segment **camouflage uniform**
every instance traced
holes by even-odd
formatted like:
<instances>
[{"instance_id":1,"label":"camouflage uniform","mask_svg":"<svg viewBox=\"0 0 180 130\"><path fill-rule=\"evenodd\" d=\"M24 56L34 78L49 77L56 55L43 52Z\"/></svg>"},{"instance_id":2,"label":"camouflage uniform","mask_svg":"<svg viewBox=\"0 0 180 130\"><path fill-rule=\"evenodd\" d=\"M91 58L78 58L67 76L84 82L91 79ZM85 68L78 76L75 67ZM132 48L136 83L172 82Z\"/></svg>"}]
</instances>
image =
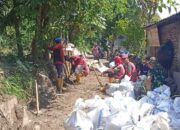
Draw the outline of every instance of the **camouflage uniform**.
<instances>
[{"instance_id":1,"label":"camouflage uniform","mask_svg":"<svg viewBox=\"0 0 180 130\"><path fill-rule=\"evenodd\" d=\"M161 86L161 85L165 84L165 81L167 77L167 75L164 68L158 63L157 63L154 68L149 70L148 75L149 76L153 77L152 78L152 90L156 88Z\"/></svg>"}]
</instances>

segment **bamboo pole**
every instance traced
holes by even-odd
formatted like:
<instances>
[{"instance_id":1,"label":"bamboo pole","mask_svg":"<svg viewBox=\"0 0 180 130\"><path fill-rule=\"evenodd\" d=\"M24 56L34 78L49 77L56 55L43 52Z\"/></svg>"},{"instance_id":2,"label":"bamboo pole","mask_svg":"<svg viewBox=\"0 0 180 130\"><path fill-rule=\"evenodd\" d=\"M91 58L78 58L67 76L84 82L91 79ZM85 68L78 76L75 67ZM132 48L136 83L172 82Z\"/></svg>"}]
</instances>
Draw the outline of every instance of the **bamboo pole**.
<instances>
[{"instance_id":1,"label":"bamboo pole","mask_svg":"<svg viewBox=\"0 0 180 130\"><path fill-rule=\"evenodd\" d=\"M37 112L37 116L39 113L39 96L38 91L37 80L35 80L35 84L36 94L36 102Z\"/></svg>"},{"instance_id":2,"label":"bamboo pole","mask_svg":"<svg viewBox=\"0 0 180 130\"><path fill-rule=\"evenodd\" d=\"M97 74L95 69L93 68L95 67L92 67L94 72L95 72L95 75L98 82L101 88L102 87L103 88L104 87Z\"/></svg>"}]
</instances>

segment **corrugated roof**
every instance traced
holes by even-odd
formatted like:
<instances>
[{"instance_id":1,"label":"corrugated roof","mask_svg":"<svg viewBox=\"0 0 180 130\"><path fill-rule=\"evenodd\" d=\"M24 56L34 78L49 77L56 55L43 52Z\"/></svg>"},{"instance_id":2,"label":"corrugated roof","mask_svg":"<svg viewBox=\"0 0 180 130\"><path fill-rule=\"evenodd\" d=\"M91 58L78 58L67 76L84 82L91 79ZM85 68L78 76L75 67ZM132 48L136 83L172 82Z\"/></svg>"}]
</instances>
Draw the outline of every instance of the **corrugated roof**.
<instances>
[{"instance_id":1,"label":"corrugated roof","mask_svg":"<svg viewBox=\"0 0 180 130\"><path fill-rule=\"evenodd\" d=\"M180 12L179 12L175 14L166 18L159 21L155 23L149 25L144 28L148 28L154 25L157 25L159 28L159 26L163 26L169 24L179 21L180 21Z\"/></svg>"}]
</instances>

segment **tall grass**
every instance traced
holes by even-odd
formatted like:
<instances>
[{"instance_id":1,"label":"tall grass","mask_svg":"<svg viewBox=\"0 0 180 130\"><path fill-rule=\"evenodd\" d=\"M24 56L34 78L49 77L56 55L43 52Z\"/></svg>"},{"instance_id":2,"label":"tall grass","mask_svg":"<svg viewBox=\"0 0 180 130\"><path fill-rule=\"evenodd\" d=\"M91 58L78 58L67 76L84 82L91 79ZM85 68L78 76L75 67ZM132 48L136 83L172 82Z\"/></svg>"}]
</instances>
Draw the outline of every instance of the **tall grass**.
<instances>
[{"instance_id":1,"label":"tall grass","mask_svg":"<svg viewBox=\"0 0 180 130\"><path fill-rule=\"evenodd\" d=\"M25 75L15 74L16 75L12 75L5 78L0 81L1 85L0 91L1 91L5 94L11 95L15 95L18 99L25 100L26 100L30 97L31 93L32 86L31 83L32 82L31 78L25 77Z\"/></svg>"},{"instance_id":2,"label":"tall grass","mask_svg":"<svg viewBox=\"0 0 180 130\"><path fill-rule=\"evenodd\" d=\"M5 76L0 78L0 93L2 94L15 95L18 99L22 100L26 100L32 96L32 80L33 82L32 74L29 67L28 69L28 66L27 63L23 63L27 66L28 70L28 72L24 71L22 67L18 66L16 65L18 64L8 65L8 66L5 71ZM7 69L8 67L8 71Z\"/></svg>"}]
</instances>

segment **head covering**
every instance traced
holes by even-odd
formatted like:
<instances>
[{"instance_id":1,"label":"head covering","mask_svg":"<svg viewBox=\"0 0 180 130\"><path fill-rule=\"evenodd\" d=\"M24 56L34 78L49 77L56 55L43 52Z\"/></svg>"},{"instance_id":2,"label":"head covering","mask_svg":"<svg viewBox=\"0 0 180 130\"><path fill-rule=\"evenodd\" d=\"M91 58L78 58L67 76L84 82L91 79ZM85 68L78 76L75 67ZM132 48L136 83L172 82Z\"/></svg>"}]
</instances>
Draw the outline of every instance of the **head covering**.
<instances>
[{"instance_id":1,"label":"head covering","mask_svg":"<svg viewBox=\"0 0 180 130\"><path fill-rule=\"evenodd\" d=\"M149 61L149 64L154 64L152 65L156 64L156 58L155 57L151 57Z\"/></svg>"},{"instance_id":2,"label":"head covering","mask_svg":"<svg viewBox=\"0 0 180 130\"><path fill-rule=\"evenodd\" d=\"M121 57L119 56L115 56L114 61L116 65L119 65L123 63Z\"/></svg>"},{"instance_id":3,"label":"head covering","mask_svg":"<svg viewBox=\"0 0 180 130\"><path fill-rule=\"evenodd\" d=\"M60 37L56 37L55 39L54 37L54 42L56 43L60 43L61 42L61 38Z\"/></svg>"},{"instance_id":4,"label":"head covering","mask_svg":"<svg viewBox=\"0 0 180 130\"><path fill-rule=\"evenodd\" d=\"M121 50L120 54L122 58L128 58L129 52L126 50L122 51Z\"/></svg>"}]
</instances>

